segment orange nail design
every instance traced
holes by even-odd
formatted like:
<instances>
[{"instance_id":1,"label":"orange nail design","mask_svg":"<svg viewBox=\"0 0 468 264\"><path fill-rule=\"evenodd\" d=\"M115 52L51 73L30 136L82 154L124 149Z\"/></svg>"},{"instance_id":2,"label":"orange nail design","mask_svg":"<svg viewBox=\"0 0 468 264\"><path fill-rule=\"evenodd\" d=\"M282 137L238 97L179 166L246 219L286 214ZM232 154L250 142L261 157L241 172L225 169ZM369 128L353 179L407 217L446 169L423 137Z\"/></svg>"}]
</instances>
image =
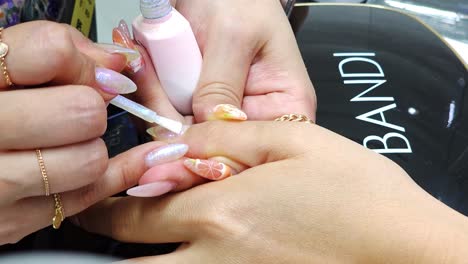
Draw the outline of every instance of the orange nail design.
<instances>
[{"instance_id":1,"label":"orange nail design","mask_svg":"<svg viewBox=\"0 0 468 264\"><path fill-rule=\"evenodd\" d=\"M196 174L202 177L212 180L218 181L226 178L232 176L232 169L228 166L226 164L211 160L189 159L184 160L184 165L190 170Z\"/></svg>"},{"instance_id":2,"label":"orange nail design","mask_svg":"<svg viewBox=\"0 0 468 264\"><path fill-rule=\"evenodd\" d=\"M118 27L114 28L112 34L114 44L137 51L139 56L139 52L132 39L129 32L128 26L124 20L121 20ZM143 64L143 58L140 56L136 57L130 57L132 58L127 57L127 64L126 71L133 73L137 72L142 68Z\"/></svg>"},{"instance_id":3,"label":"orange nail design","mask_svg":"<svg viewBox=\"0 0 468 264\"><path fill-rule=\"evenodd\" d=\"M243 121L247 120L247 115L241 110L236 107L236 106L228 104L222 104L215 106L209 119L212 120L232 120Z\"/></svg>"}]
</instances>

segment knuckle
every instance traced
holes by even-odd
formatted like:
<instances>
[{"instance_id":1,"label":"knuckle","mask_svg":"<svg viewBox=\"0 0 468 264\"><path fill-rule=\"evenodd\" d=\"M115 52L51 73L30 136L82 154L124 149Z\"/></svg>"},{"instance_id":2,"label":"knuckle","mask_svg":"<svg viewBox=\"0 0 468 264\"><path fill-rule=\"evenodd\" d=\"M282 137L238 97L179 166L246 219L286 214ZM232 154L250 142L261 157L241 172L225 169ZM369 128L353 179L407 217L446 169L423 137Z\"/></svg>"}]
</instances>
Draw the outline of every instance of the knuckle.
<instances>
[{"instance_id":1,"label":"knuckle","mask_svg":"<svg viewBox=\"0 0 468 264\"><path fill-rule=\"evenodd\" d=\"M83 167L85 171L85 175L89 180L93 181L103 175L107 169L109 160L108 155L107 149L103 140L99 138L90 141L90 151L87 151L86 155L86 159L84 162Z\"/></svg>"},{"instance_id":2,"label":"knuckle","mask_svg":"<svg viewBox=\"0 0 468 264\"><path fill-rule=\"evenodd\" d=\"M103 99L97 91L90 87L84 86L75 86L74 92L70 95L72 99L69 104L70 109L69 110L70 116L77 118L73 122L85 133L97 137L101 136L105 133L107 125L106 121L107 117L106 105Z\"/></svg>"},{"instance_id":3,"label":"knuckle","mask_svg":"<svg viewBox=\"0 0 468 264\"><path fill-rule=\"evenodd\" d=\"M44 22L44 25L40 29L40 42L47 57L47 61L50 67L57 69L61 69L66 66L67 62L68 64L72 58L77 52L74 46L72 41L71 36L67 28L60 24L49 22Z\"/></svg>"},{"instance_id":4,"label":"knuckle","mask_svg":"<svg viewBox=\"0 0 468 264\"><path fill-rule=\"evenodd\" d=\"M206 102L210 102L213 97L223 98L223 99L236 104L240 104L242 100L242 91L239 91L239 89L227 83L221 82L211 82L209 83L205 83L201 88L197 90L195 95L196 99L193 104L194 111L196 112L206 108Z\"/></svg>"}]
</instances>

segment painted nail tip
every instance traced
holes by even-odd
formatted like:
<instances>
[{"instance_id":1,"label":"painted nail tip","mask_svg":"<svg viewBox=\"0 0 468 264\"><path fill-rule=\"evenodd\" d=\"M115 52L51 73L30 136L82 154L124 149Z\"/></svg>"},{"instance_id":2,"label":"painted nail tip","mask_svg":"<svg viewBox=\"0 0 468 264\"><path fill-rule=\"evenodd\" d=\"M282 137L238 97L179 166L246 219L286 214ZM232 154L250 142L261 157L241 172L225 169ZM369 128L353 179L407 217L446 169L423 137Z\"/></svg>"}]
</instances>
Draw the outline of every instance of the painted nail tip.
<instances>
[{"instance_id":1,"label":"painted nail tip","mask_svg":"<svg viewBox=\"0 0 468 264\"><path fill-rule=\"evenodd\" d=\"M169 181L162 181L160 182L156 182L143 185L134 187L135 188L128 189L126 193L131 196L144 198L155 197L163 195L168 193L175 189L177 186L177 184L173 182Z\"/></svg>"}]
</instances>

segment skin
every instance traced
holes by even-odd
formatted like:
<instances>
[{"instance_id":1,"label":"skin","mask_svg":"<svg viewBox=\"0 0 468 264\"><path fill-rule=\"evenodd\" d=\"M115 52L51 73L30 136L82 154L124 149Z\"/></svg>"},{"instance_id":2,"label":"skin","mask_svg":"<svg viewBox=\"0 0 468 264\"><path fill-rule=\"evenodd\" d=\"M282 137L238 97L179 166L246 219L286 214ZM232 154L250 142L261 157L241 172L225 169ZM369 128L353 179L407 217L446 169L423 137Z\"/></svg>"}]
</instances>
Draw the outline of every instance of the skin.
<instances>
[{"instance_id":1,"label":"skin","mask_svg":"<svg viewBox=\"0 0 468 264\"><path fill-rule=\"evenodd\" d=\"M219 104L231 104L244 111L250 120L272 120L284 114L291 113L305 114L315 121L316 100L314 90L298 48L291 28L280 1L276 0L260 0L256 1L242 0L237 1L185 0L171 1L173 5L191 24L203 55L203 67L198 87L193 97L193 107L195 122L202 122L208 119L214 107ZM147 67L133 78L139 87L138 100L168 117L180 120L180 115L171 107L167 107L167 101L160 88L149 59L146 59Z\"/></svg>"},{"instance_id":2,"label":"skin","mask_svg":"<svg viewBox=\"0 0 468 264\"><path fill-rule=\"evenodd\" d=\"M152 149L158 147L161 143L153 143L139 147L115 159L109 159L104 142L100 139L106 128L106 102L115 96L104 92L97 86L95 78L95 66L99 65L119 71L125 66L125 59L120 55L112 55L98 48L77 31L69 26L44 21L21 24L4 30L2 34L2 41L9 46L9 52L5 59L8 70L15 87L7 87L3 74L0 78L0 103L2 107L0 114L0 167L2 171L0 180L0 244L15 243L28 234L50 225L53 214L53 198L44 196L44 185L34 150L41 149L48 175L51 193L61 193L63 203L67 216L75 214L97 201L114 193L111 189L122 189L122 185L132 182L127 180L129 171L142 175L145 169L144 155ZM100 192L101 184L115 186ZM127 172L128 162L134 162Z\"/></svg>"},{"instance_id":3,"label":"skin","mask_svg":"<svg viewBox=\"0 0 468 264\"><path fill-rule=\"evenodd\" d=\"M184 192L169 195L155 199L144 199L132 197L107 199L80 215L79 222L86 230L127 242L152 243L183 242L182 246L174 253L125 261L126 263L372 263L464 263L468 255L464 248L468 241L468 219L436 200L422 189L400 168L390 160L332 132L314 125L301 123L271 122L246 122L240 123L210 122L191 127L184 136L176 141L190 145L189 157L209 158L216 156L223 156L249 167L237 175L225 180L200 186Z\"/></svg>"}]
</instances>

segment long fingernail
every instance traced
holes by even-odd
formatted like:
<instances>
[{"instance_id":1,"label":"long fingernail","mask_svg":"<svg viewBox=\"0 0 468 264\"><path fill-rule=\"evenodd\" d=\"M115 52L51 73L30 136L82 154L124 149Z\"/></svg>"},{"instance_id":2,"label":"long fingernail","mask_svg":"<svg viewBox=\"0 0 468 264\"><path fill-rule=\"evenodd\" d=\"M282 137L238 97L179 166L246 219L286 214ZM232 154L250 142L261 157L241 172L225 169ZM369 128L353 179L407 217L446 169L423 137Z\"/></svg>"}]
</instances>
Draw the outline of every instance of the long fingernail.
<instances>
[{"instance_id":1,"label":"long fingernail","mask_svg":"<svg viewBox=\"0 0 468 264\"><path fill-rule=\"evenodd\" d=\"M138 186L127 190L127 194L130 196L141 197L155 197L160 196L169 192L175 189L177 185L175 182L169 181L161 181Z\"/></svg>"},{"instance_id":2,"label":"long fingernail","mask_svg":"<svg viewBox=\"0 0 468 264\"><path fill-rule=\"evenodd\" d=\"M126 67L133 73L136 73L142 68L143 64L142 57L139 51L135 49L132 49L124 47L119 45L113 44L105 44L101 43L95 45L102 49L111 54L120 54L126 57L127 61Z\"/></svg>"},{"instance_id":3,"label":"long fingernail","mask_svg":"<svg viewBox=\"0 0 468 264\"><path fill-rule=\"evenodd\" d=\"M148 128L146 132L150 135L155 139L161 141L165 141L177 138L184 134L185 132L189 127L190 126L183 126L182 132L180 133L175 133L163 127L159 126Z\"/></svg>"},{"instance_id":4,"label":"long fingernail","mask_svg":"<svg viewBox=\"0 0 468 264\"><path fill-rule=\"evenodd\" d=\"M247 114L235 106L234 105L226 104L220 104L216 106L215 106L212 111L209 118L211 120L226 120L243 121L247 120Z\"/></svg>"},{"instance_id":5,"label":"long fingernail","mask_svg":"<svg viewBox=\"0 0 468 264\"><path fill-rule=\"evenodd\" d=\"M120 21L119 26L113 29L112 34L113 42L115 43L131 49L135 49L136 48L134 43L133 42L129 33L128 26L127 27L125 21Z\"/></svg>"},{"instance_id":6,"label":"long fingernail","mask_svg":"<svg viewBox=\"0 0 468 264\"><path fill-rule=\"evenodd\" d=\"M189 147L185 144L170 144L159 148L147 154L145 158L146 165L150 168L155 166L177 160L183 157L188 151Z\"/></svg>"},{"instance_id":7,"label":"long fingernail","mask_svg":"<svg viewBox=\"0 0 468 264\"><path fill-rule=\"evenodd\" d=\"M187 159L184 161L184 165L190 170L196 174L202 177L212 180L216 180L216 181L224 179L232 175L232 169L227 165L223 163L218 162L214 160Z\"/></svg>"},{"instance_id":8,"label":"long fingernail","mask_svg":"<svg viewBox=\"0 0 468 264\"><path fill-rule=\"evenodd\" d=\"M109 69L97 67L95 73L96 71L96 82L100 85L102 90L109 93L116 94L126 94L136 92L137 88L136 84L131 80L125 76L119 73Z\"/></svg>"},{"instance_id":9,"label":"long fingernail","mask_svg":"<svg viewBox=\"0 0 468 264\"><path fill-rule=\"evenodd\" d=\"M121 32L125 34L128 38L132 38L131 37L128 25L124 19L121 19L119 22L119 23L117 28L121 30Z\"/></svg>"}]
</instances>

